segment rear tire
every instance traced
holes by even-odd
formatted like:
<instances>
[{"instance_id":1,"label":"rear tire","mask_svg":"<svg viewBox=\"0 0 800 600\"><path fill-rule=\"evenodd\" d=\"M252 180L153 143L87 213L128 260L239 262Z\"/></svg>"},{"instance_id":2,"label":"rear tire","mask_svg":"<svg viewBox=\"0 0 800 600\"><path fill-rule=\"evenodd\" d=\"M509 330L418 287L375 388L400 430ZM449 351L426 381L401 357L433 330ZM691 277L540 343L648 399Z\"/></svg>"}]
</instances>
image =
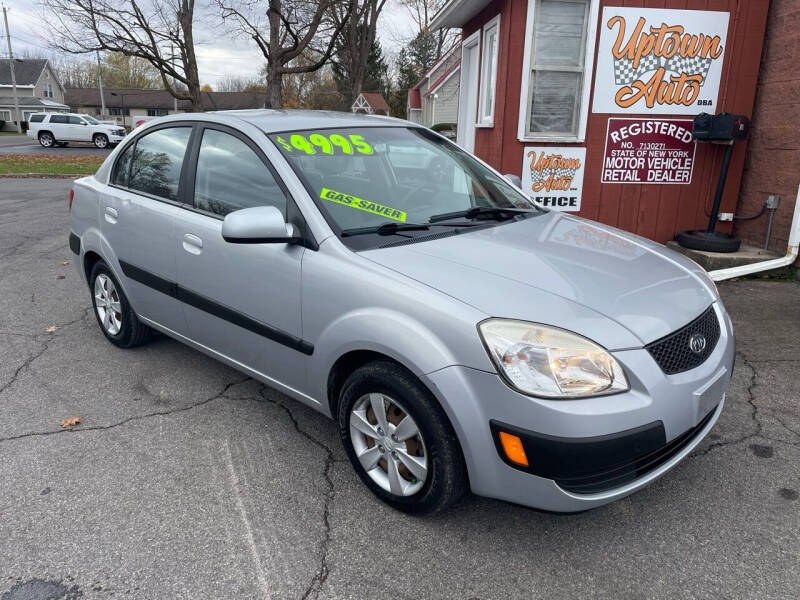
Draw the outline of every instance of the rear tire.
<instances>
[{"instance_id":1,"label":"rear tire","mask_svg":"<svg viewBox=\"0 0 800 600\"><path fill-rule=\"evenodd\" d=\"M115 345L122 348L131 348L145 343L150 337L152 330L139 321L119 283L107 265L100 259L92 269L89 280L94 312L101 329L108 340Z\"/></svg>"},{"instance_id":2,"label":"rear tire","mask_svg":"<svg viewBox=\"0 0 800 600\"><path fill-rule=\"evenodd\" d=\"M431 392L409 371L388 360L379 360L363 366L350 375L341 391L337 412L339 431L348 458L361 479L370 490L383 501L400 511L419 514L438 512L450 506L462 497L468 489L468 479L461 449L455 433L446 415ZM384 408L386 414L378 416ZM400 427L403 422L410 427Z\"/></svg>"},{"instance_id":3,"label":"rear tire","mask_svg":"<svg viewBox=\"0 0 800 600\"><path fill-rule=\"evenodd\" d=\"M96 147L100 149L104 149L109 146L109 142L108 137L104 134L100 133L93 136L93 142Z\"/></svg>"},{"instance_id":4,"label":"rear tire","mask_svg":"<svg viewBox=\"0 0 800 600\"><path fill-rule=\"evenodd\" d=\"M38 138L39 142L42 147L49 148L53 147L56 143L54 136L49 132L46 131L39 133Z\"/></svg>"}]
</instances>

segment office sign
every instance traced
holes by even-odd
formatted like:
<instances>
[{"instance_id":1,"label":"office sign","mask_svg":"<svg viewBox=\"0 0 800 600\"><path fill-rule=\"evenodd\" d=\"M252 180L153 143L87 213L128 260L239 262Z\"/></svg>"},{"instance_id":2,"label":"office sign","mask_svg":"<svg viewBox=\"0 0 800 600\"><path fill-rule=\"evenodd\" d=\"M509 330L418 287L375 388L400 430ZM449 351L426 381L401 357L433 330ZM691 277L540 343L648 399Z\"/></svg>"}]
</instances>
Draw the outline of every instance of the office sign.
<instances>
[{"instance_id":1,"label":"office sign","mask_svg":"<svg viewBox=\"0 0 800 600\"><path fill-rule=\"evenodd\" d=\"M604 8L601 21L594 95L593 113L694 114L701 112L716 113L720 79L726 46L729 13L714 11L629 8L613 6Z\"/></svg>"},{"instance_id":2,"label":"office sign","mask_svg":"<svg viewBox=\"0 0 800 600\"><path fill-rule=\"evenodd\" d=\"M620 118L609 118L601 178L602 183L677 184L691 184L696 146L696 142L692 138L692 119Z\"/></svg>"},{"instance_id":3,"label":"office sign","mask_svg":"<svg viewBox=\"0 0 800 600\"><path fill-rule=\"evenodd\" d=\"M559 148L551 147L524 147L522 175L522 187L537 204L543 207L561 211L576 212L580 210L586 149L582 147L569 147Z\"/></svg>"}]
</instances>

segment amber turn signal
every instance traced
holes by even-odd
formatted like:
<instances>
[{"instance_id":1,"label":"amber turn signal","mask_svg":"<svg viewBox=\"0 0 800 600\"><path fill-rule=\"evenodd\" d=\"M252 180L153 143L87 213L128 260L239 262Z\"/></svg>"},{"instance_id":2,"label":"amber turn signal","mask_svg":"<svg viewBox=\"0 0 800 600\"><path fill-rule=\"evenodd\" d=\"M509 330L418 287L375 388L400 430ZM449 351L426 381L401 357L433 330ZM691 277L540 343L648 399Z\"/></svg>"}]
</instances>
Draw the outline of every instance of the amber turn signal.
<instances>
[{"instance_id":1,"label":"amber turn signal","mask_svg":"<svg viewBox=\"0 0 800 600\"><path fill-rule=\"evenodd\" d=\"M501 431L499 434L499 438L504 451L509 460L517 464L524 466L528 466L528 461L521 440L518 436Z\"/></svg>"}]
</instances>

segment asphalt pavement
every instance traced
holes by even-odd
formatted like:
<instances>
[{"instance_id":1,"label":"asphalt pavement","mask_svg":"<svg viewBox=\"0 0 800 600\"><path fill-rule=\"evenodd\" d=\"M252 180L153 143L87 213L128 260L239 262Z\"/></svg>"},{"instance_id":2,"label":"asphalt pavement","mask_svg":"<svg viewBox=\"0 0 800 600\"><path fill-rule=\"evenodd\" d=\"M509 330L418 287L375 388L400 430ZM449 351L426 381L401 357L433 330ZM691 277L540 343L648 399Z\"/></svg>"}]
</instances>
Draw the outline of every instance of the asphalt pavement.
<instances>
[{"instance_id":1,"label":"asphalt pavement","mask_svg":"<svg viewBox=\"0 0 800 600\"><path fill-rule=\"evenodd\" d=\"M90 143L82 143L70 142L68 146L64 147L44 148L35 140L33 140L25 135L2 135L0 138L0 156L5 155L16 155L20 154L29 155L50 155L55 154L76 155L100 155L104 156L109 154L112 149L100 149L96 148Z\"/></svg>"},{"instance_id":2,"label":"asphalt pavement","mask_svg":"<svg viewBox=\"0 0 800 600\"><path fill-rule=\"evenodd\" d=\"M67 244L67 180L0 179L0 600L79 598L337 598L462 599L597 598L797 598L800 594L800 353L800 283L741 281L719 285L737 330L737 362L725 409L716 428L691 457L644 491L605 507L578 515L558 516L473 496L443 515L416 519L391 510L368 493L348 464L332 422L304 406L179 343L163 337L135 350L119 350L104 339L90 309L90 295L75 271ZM62 429L61 419L81 417L76 428Z\"/></svg>"}]
</instances>

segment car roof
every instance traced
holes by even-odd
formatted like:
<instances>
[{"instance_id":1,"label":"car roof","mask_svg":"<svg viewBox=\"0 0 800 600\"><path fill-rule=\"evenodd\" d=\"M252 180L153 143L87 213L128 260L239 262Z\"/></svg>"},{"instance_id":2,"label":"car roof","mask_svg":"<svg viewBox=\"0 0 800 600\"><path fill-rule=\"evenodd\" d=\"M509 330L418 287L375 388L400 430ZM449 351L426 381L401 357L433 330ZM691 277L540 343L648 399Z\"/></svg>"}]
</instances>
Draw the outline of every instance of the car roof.
<instances>
[{"instance_id":1,"label":"car roof","mask_svg":"<svg viewBox=\"0 0 800 600\"><path fill-rule=\"evenodd\" d=\"M286 131L333 128L374 126L407 127L414 124L407 121L385 116L329 111L257 109L247 110L217 111L205 113L186 113L169 116L201 120L210 120L217 115L247 122L257 127L268 134L278 132Z\"/></svg>"}]
</instances>

